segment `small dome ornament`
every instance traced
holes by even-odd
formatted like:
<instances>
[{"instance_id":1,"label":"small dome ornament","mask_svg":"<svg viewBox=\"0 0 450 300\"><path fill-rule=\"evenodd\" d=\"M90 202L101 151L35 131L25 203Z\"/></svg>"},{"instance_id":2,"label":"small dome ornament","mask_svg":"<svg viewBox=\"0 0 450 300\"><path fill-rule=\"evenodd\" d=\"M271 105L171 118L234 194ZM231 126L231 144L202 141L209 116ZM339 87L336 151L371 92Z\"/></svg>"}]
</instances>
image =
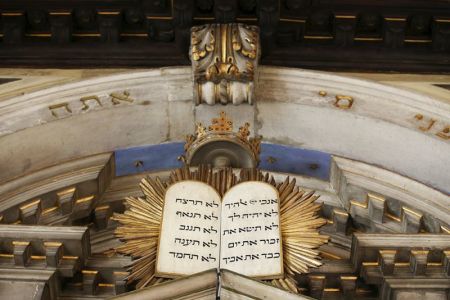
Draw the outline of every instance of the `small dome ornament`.
<instances>
[{"instance_id":1,"label":"small dome ornament","mask_svg":"<svg viewBox=\"0 0 450 300\"><path fill-rule=\"evenodd\" d=\"M187 136L184 149L186 154L182 159L188 166L209 165L216 167L251 168L257 167L259 160L261 137L250 137L250 124L246 123L236 132L233 131L233 121L222 111L219 118L212 118L212 123L207 128L200 123L196 124L196 133Z\"/></svg>"}]
</instances>

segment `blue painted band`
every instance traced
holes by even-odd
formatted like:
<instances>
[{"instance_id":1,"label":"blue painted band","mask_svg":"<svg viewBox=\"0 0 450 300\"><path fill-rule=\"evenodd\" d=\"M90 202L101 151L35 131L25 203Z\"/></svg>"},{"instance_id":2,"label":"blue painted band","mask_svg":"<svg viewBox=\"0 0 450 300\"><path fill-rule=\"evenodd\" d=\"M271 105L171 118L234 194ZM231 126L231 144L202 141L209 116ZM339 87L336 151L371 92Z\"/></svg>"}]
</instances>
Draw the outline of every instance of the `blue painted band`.
<instances>
[{"instance_id":1,"label":"blue painted band","mask_svg":"<svg viewBox=\"0 0 450 300\"><path fill-rule=\"evenodd\" d=\"M276 144L262 143L261 148L260 160L261 158L260 168L264 170L296 174L318 178L324 180L328 180L330 175L331 155L323 152ZM184 143L178 142L152 145L141 146L117 150L115 152L115 156L116 176L122 176L140 173L148 171L166 170L181 167L182 163L176 159L184 153Z\"/></svg>"},{"instance_id":2,"label":"blue painted band","mask_svg":"<svg viewBox=\"0 0 450 300\"><path fill-rule=\"evenodd\" d=\"M260 162L260 168L264 170L295 174L318 178L324 180L329 180L330 172L331 158L330 154L318 151L299 148L277 144L262 143L261 147Z\"/></svg>"},{"instance_id":3,"label":"blue painted band","mask_svg":"<svg viewBox=\"0 0 450 300\"><path fill-rule=\"evenodd\" d=\"M140 173L148 171L171 169L182 167L182 163L177 158L184 153L184 143L178 142L180 143L169 143L154 145L141 146L117 150L115 152L115 162L116 176L122 176Z\"/></svg>"}]
</instances>

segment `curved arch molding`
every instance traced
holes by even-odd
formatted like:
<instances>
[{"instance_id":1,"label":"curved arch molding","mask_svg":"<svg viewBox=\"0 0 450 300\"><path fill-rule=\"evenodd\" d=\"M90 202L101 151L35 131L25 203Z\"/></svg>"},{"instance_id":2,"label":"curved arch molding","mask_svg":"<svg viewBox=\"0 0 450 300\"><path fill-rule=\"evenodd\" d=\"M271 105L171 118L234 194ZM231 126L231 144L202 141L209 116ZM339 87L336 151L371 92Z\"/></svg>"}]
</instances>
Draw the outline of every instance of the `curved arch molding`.
<instances>
[{"instance_id":1,"label":"curved arch molding","mask_svg":"<svg viewBox=\"0 0 450 300\"><path fill-rule=\"evenodd\" d=\"M450 105L446 102L426 96L372 82L332 75L327 73L272 67L262 67L258 77L257 102L254 106L194 106L192 99L192 86L189 67L174 67L102 77L62 85L0 101L0 182L5 182L14 178L57 164L90 155L112 151L123 148L180 141L193 130L193 124L198 121L206 123L221 110L226 110L238 126L246 121L250 121L252 128L264 137L265 142L319 151L375 165L411 178L448 194L450 190L450 173L446 168L450 163L449 117Z\"/></svg>"},{"instance_id":2,"label":"curved arch molding","mask_svg":"<svg viewBox=\"0 0 450 300\"><path fill-rule=\"evenodd\" d=\"M302 275L300 289L319 299L323 293L358 293L389 298L395 289L409 288L402 279L389 277L395 268L412 270L411 277L425 287L437 288L441 296L448 287L449 255L446 251L450 229L450 177L449 104L426 96L374 83L317 72L269 67L261 68L258 81L257 102L254 106L193 106L190 68L182 67L127 73L66 84L0 101L0 234L3 240L2 259L8 261L0 271L6 281L27 278L43 286L48 282L50 298L57 295L95 298L127 292L124 280L131 258L115 255L110 251L121 242L113 234L116 224L111 215L123 211L123 197L143 195L138 185L141 178L148 175L167 178L171 169L180 166L177 158L183 151L183 137L194 130L194 122L207 123L223 109L233 118L235 127L250 121L252 130L263 136L261 168L268 171L279 181L288 175L295 178L298 185L308 190L316 190L324 204L321 213L328 221L320 230L330 236L330 242L319 249L325 265ZM380 251L402 244L397 263L392 257L392 251ZM63 275L56 277L49 267ZM28 258L32 267L23 267ZM67 288L57 291L62 282ZM423 278L423 274L433 274L431 278ZM426 240L418 233L428 233Z\"/></svg>"},{"instance_id":3,"label":"curved arch molding","mask_svg":"<svg viewBox=\"0 0 450 300\"><path fill-rule=\"evenodd\" d=\"M54 87L0 101L0 235L4 242L1 248L3 283L19 278L43 285L48 281L50 299L58 295L94 298L123 293L128 289L124 281L131 258L115 255L110 251L121 242L114 236L115 223L112 213L124 211L123 200L126 196L143 196L138 183L146 175L167 178L171 169L181 166L177 158L183 151L183 136L193 132L195 122L207 123L223 109L233 118L235 128L250 121L252 131L263 136L261 167L280 181L288 175L295 178L298 185L317 192L323 205L321 213L328 223L319 230L330 237L330 242L319 249L325 264L303 276L299 288L317 298L330 292L336 295L377 295L386 300L397 290L419 287L437 289L436 295L444 295L448 289L449 256L448 251L450 227L450 188L449 104L429 97L374 83L317 72L263 66L259 74L256 104L235 106L193 106L190 68L182 67L128 73L86 80ZM393 275L394 269L408 275L407 285ZM392 256L392 247L402 246L395 261ZM57 286L67 287L59 292ZM54 276L56 269L61 276Z\"/></svg>"}]
</instances>

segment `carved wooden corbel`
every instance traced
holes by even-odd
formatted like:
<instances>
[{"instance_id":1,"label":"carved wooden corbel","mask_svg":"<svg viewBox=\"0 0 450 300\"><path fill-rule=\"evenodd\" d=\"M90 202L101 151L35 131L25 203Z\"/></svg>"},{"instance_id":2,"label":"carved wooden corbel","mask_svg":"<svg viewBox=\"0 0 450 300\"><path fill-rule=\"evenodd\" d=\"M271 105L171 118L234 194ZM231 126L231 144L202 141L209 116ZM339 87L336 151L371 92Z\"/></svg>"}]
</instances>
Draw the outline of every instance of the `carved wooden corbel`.
<instances>
[{"instance_id":1,"label":"carved wooden corbel","mask_svg":"<svg viewBox=\"0 0 450 300\"><path fill-rule=\"evenodd\" d=\"M255 77L258 60L260 55L259 36L259 31L258 27L241 24L210 24L191 28L191 40L190 55L192 63L194 82L194 100L197 105L204 103L212 105L219 103L223 104L232 103L236 105L246 102L252 104L254 100Z\"/></svg>"}]
</instances>

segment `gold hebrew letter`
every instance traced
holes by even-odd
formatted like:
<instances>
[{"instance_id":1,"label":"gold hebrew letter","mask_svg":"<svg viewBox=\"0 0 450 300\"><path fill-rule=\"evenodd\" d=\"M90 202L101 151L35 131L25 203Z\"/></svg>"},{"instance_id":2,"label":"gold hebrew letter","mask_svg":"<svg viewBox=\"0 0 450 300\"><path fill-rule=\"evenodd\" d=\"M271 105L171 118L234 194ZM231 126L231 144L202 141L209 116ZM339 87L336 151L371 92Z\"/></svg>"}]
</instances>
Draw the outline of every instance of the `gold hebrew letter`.
<instances>
[{"instance_id":1,"label":"gold hebrew letter","mask_svg":"<svg viewBox=\"0 0 450 300\"><path fill-rule=\"evenodd\" d=\"M56 111L57 109L61 108L65 108L65 109L68 113L72 113L72 110L70 108L68 103L66 102L62 102L64 103L54 104L56 105L51 105L48 107L54 117L58 118L59 116Z\"/></svg>"},{"instance_id":2,"label":"gold hebrew letter","mask_svg":"<svg viewBox=\"0 0 450 300\"><path fill-rule=\"evenodd\" d=\"M92 100L96 101L99 105L100 106L102 106L102 102L101 104L99 97L95 95L91 96L86 96L81 98L80 100L83 104L82 110L87 110L89 109L89 105L85 102Z\"/></svg>"},{"instance_id":3,"label":"gold hebrew letter","mask_svg":"<svg viewBox=\"0 0 450 300\"><path fill-rule=\"evenodd\" d=\"M125 101L130 102L130 103L134 101L130 96L130 94L128 91L124 91L122 94L116 93L112 93L110 94L111 100L114 106L115 105L120 104L120 101Z\"/></svg>"},{"instance_id":4,"label":"gold hebrew letter","mask_svg":"<svg viewBox=\"0 0 450 300\"><path fill-rule=\"evenodd\" d=\"M420 126L418 127L420 130L425 132L430 130L434 125L436 121L436 120L431 118L430 117L429 122L426 123L425 126ZM415 117L416 120L419 121L425 121L424 118L425 117L421 114L416 114Z\"/></svg>"},{"instance_id":5,"label":"gold hebrew letter","mask_svg":"<svg viewBox=\"0 0 450 300\"><path fill-rule=\"evenodd\" d=\"M349 109L352 107L354 100L351 96L340 95L336 95L336 102L335 100L334 106L335 106L341 109Z\"/></svg>"},{"instance_id":6,"label":"gold hebrew letter","mask_svg":"<svg viewBox=\"0 0 450 300\"><path fill-rule=\"evenodd\" d=\"M445 140L446 140L450 139L450 126L445 126L444 129L436 134L437 136Z\"/></svg>"}]
</instances>

